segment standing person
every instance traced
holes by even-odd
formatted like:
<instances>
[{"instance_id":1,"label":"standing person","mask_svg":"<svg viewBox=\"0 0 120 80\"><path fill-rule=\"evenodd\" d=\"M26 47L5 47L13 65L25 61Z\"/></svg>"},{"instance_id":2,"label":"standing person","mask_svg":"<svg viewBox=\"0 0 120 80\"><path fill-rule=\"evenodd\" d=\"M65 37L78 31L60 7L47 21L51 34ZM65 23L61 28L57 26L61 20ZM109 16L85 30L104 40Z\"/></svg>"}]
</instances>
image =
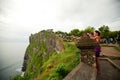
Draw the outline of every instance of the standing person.
<instances>
[{"instance_id":1,"label":"standing person","mask_svg":"<svg viewBox=\"0 0 120 80\"><path fill-rule=\"evenodd\" d=\"M110 40L109 36L107 36L106 41L107 45L110 44Z\"/></svg>"},{"instance_id":2,"label":"standing person","mask_svg":"<svg viewBox=\"0 0 120 80\"><path fill-rule=\"evenodd\" d=\"M99 44L100 44L100 32L96 30L94 33L94 38L95 40L98 44L98 46L94 49L96 58L96 63L97 73L100 74L100 62L99 58L101 50L101 48Z\"/></svg>"},{"instance_id":3,"label":"standing person","mask_svg":"<svg viewBox=\"0 0 120 80\"><path fill-rule=\"evenodd\" d=\"M111 36L110 41L113 45L113 38Z\"/></svg>"},{"instance_id":4,"label":"standing person","mask_svg":"<svg viewBox=\"0 0 120 80\"><path fill-rule=\"evenodd\" d=\"M96 63L97 73L99 76L100 72L100 63L99 58L101 50L101 48L99 44L100 42L100 32L96 30L94 33L89 33L89 37L92 39L94 39L97 43L98 45L94 50L96 58Z\"/></svg>"},{"instance_id":5,"label":"standing person","mask_svg":"<svg viewBox=\"0 0 120 80\"><path fill-rule=\"evenodd\" d=\"M120 34L117 34L117 43L119 46L120 48Z\"/></svg>"}]
</instances>

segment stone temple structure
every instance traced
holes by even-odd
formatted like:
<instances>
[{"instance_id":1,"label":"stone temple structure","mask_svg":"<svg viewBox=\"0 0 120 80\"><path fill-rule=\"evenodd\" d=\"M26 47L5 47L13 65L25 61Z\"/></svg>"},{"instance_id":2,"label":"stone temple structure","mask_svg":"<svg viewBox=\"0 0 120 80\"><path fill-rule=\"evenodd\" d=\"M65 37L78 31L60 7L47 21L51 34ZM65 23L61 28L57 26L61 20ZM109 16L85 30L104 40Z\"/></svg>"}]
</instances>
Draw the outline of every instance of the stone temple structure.
<instances>
[{"instance_id":1,"label":"stone temple structure","mask_svg":"<svg viewBox=\"0 0 120 80\"><path fill-rule=\"evenodd\" d=\"M96 40L91 39L86 35L85 35L80 38L82 39L77 40L76 45L81 51L80 56L81 54L81 62L82 62L90 66L91 66L95 63L96 59L95 61L95 55L94 48L99 45L94 41Z\"/></svg>"}]
</instances>

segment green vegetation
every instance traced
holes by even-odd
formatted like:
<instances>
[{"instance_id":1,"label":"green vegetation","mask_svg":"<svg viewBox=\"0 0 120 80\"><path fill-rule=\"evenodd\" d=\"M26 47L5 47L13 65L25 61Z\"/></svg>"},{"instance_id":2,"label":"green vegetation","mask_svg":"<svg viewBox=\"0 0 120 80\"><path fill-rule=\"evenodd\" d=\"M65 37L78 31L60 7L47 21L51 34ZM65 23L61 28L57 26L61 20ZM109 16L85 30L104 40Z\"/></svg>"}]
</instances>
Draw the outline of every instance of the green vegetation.
<instances>
[{"instance_id":1,"label":"green vegetation","mask_svg":"<svg viewBox=\"0 0 120 80\"><path fill-rule=\"evenodd\" d=\"M69 34L71 35L80 36L85 32L86 33L94 32L95 28L90 26L89 26L83 30L75 29L71 30Z\"/></svg>"},{"instance_id":2,"label":"green vegetation","mask_svg":"<svg viewBox=\"0 0 120 80\"><path fill-rule=\"evenodd\" d=\"M115 49L120 52L120 47L114 46L114 50Z\"/></svg>"},{"instance_id":3,"label":"green vegetation","mask_svg":"<svg viewBox=\"0 0 120 80\"><path fill-rule=\"evenodd\" d=\"M110 31L108 26L103 25L103 26L100 27L99 30L101 33L101 37L107 37Z\"/></svg>"},{"instance_id":4,"label":"green vegetation","mask_svg":"<svg viewBox=\"0 0 120 80\"><path fill-rule=\"evenodd\" d=\"M42 68L43 66L43 73L42 71L41 75L38 76L37 79L44 80L62 80L74 67L78 65L80 60L79 61L80 57L80 54L79 56L80 52L76 47L75 45L70 45L72 44L65 43L66 48L65 51L59 54L55 53L50 56L49 59L44 62Z\"/></svg>"},{"instance_id":5,"label":"green vegetation","mask_svg":"<svg viewBox=\"0 0 120 80\"><path fill-rule=\"evenodd\" d=\"M90 26L88 26L84 31L88 33L96 31L95 30L95 28Z\"/></svg>"},{"instance_id":6,"label":"green vegetation","mask_svg":"<svg viewBox=\"0 0 120 80\"><path fill-rule=\"evenodd\" d=\"M73 29L72 31L71 29L70 35L74 35L77 36L81 35L81 34L79 30L80 29Z\"/></svg>"},{"instance_id":7,"label":"green vegetation","mask_svg":"<svg viewBox=\"0 0 120 80\"><path fill-rule=\"evenodd\" d=\"M100 44L101 47L113 47L113 45L104 44Z\"/></svg>"}]
</instances>

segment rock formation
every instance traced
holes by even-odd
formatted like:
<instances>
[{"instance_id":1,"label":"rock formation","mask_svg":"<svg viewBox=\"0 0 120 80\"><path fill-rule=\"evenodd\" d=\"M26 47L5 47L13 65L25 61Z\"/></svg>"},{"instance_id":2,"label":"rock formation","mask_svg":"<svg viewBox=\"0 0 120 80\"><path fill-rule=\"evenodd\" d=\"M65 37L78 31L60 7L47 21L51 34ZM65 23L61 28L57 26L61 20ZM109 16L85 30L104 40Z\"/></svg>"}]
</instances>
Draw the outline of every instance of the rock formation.
<instances>
[{"instance_id":1,"label":"rock formation","mask_svg":"<svg viewBox=\"0 0 120 80\"><path fill-rule=\"evenodd\" d=\"M54 33L54 32L51 31L53 30L44 30L40 32L35 34L31 34L31 36L29 38L29 44L27 48L25 53L23 65L22 70L23 71L26 73L31 71L31 70L37 73L37 72L40 73L40 71L37 71L37 68L41 68L42 64L42 63L45 59L49 58L49 55L55 52L58 53L62 52L62 50L63 52L65 48L62 42Z\"/></svg>"}]
</instances>

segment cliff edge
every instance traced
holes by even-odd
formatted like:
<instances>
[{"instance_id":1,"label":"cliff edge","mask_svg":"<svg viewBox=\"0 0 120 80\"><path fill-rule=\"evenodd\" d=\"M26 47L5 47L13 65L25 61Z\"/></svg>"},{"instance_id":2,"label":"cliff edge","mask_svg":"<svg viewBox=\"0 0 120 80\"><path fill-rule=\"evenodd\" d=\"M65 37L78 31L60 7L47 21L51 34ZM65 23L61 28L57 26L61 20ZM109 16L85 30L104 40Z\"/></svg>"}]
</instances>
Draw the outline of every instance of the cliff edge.
<instances>
[{"instance_id":1,"label":"cliff edge","mask_svg":"<svg viewBox=\"0 0 120 80\"><path fill-rule=\"evenodd\" d=\"M56 52L59 53L65 50L65 48L63 44L59 38L51 31L47 30L44 30L40 32L35 34L31 34L31 36L29 38L29 46L28 46L26 51L25 53L24 60L23 64L22 71L29 72L31 68L34 72L35 71L38 69L36 69L37 67L35 66L39 64L39 69L42 65L43 61L47 58L49 58L49 55ZM32 64L29 63L34 63L34 65ZM36 60L37 59L39 60ZM30 66L32 67L29 67Z\"/></svg>"}]
</instances>

